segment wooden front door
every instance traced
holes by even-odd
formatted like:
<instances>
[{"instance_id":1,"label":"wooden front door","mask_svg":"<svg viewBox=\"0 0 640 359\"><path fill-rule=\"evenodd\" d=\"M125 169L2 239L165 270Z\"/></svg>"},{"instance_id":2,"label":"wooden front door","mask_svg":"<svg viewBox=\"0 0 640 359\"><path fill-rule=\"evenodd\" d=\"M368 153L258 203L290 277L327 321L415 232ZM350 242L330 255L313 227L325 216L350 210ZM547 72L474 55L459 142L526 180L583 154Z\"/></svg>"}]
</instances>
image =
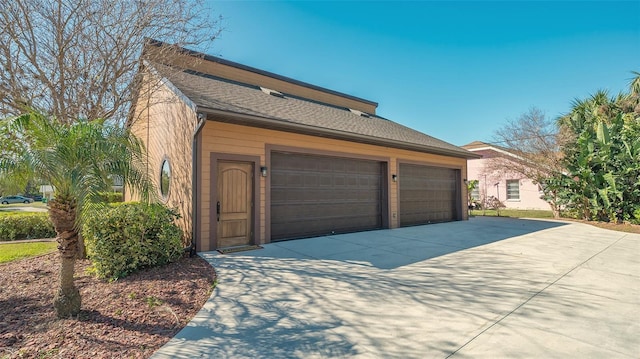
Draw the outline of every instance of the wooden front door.
<instances>
[{"instance_id":1,"label":"wooden front door","mask_svg":"<svg viewBox=\"0 0 640 359\"><path fill-rule=\"evenodd\" d=\"M236 162L218 161L217 182L217 201L216 205L217 235L217 247L220 248L252 244L253 182L253 164L246 162Z\"/></svg>"}]
</instances>

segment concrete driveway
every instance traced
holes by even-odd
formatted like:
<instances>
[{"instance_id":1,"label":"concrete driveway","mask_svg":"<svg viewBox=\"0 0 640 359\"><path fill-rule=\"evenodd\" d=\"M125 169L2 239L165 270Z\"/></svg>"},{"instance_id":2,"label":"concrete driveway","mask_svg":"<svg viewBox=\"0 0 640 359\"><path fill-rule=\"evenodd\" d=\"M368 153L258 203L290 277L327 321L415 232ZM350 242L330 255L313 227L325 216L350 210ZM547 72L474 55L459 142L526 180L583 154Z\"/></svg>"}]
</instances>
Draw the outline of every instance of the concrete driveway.
<instances>
[{"instance_id":1,"label":"concrete driveway","mask_svg":"<svg viewBox=\"0 0 640 359\"><path fill-rule=\"evenodd\" d=\"M189 325L155 354L154 358L525 358L640 358L640 235L609 231L578 223L477 217L468 221L298 240L265 245L263 249L228 255L209 253L202 254L218 271L219 283L210 299Z\"/></svg>"}]
</instances>

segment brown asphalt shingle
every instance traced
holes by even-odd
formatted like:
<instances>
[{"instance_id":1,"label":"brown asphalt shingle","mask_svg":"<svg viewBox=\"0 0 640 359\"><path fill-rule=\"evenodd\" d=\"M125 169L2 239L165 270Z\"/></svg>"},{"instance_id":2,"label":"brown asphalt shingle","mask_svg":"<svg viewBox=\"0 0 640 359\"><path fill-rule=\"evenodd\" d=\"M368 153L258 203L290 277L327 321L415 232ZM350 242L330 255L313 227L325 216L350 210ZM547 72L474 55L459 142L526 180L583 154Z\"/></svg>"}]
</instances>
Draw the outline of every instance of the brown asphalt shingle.
<instances>
[{"instance_id":1,"label":"brown asphalt shingle","mask_svg":"<svg viewBox=\"0 0 640 359\"><path fill-rule=\"evenodd\" d=\"M203 74L186 71L170 70L162 65L154 64L154 68L197 106L201 108L217 110L239 115L245 115L315 128L319 133L323 130L338 131L347 135L367 136L372 142L378 142L383 145L389 145L389 142L399 142L421 149L426 152L444 153L459 157L474 158L475 155L461 148L386 119L373 115L368 118L353 113L347 109L285 94L284 99L264 93L258 86L242 84Z\"/></svg>"}]
</instances>

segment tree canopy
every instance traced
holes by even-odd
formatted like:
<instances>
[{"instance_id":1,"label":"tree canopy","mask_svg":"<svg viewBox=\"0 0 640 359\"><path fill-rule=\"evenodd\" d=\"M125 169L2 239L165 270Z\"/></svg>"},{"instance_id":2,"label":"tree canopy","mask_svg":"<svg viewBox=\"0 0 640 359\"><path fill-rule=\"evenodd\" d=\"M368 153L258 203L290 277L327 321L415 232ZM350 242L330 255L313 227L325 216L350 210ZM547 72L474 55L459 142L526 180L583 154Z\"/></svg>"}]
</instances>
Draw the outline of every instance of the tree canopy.
<instances>
[{"instance_id":1,"label":"tree canopy","mask_svg":"<svg viewBox=\"0 0 640 359\"><path fill-rule=\"evenodd\" d=\"M16 134L21 140L14 150L0 159L0 177L8 179L37 177L45 180L53 186L55 198L49 202L49 215L57 234L58 248L62 262L60 269L60 281L54 301L54 306L59 317L65 317L78 314L80 307L80 295L74 284L73 271L78 249L78 231L84 218L92 207L102 202L102 192L110 188L113 176L120 176L130 189L137 189L142 198L148 198L152 185L147 173L142 144L126 128L114 126L104 126L101 120L87 121L78 121L72 124L67 124L47 118L47 116L36 112L32 112L0 122L0 133L5 134L9 132ZM0 143L6 142L8 137L2 136Z\"/></svg>"},{"instance_id":2,"label":"tree canopy","mask_svg":"<svg viewBox=\"0 0 640 359\"><path fill-rule=\"evenodd\" d=\"M0 117L16 116L34 108L58 121L69 123L84 119L105 119L121 124L126 120L140 84L139 61L144 42L150 38L181 46L206 45L218 35L220 19L212 19L200 0L146 0L128 1L92 0L0 0L0 84ZM150 56L164 57L178 47L167 46Z\"/></svg>"},{"instance_id":3,"label":"tree canopy","mask_svg":"<svg viewBox=\"0 0 640 359\"><path fill-rule=\"evenodd\" d=\"M495 131L494 142L512 155L501 154L489 160L486 170L495 173L516 175L533 180L536 184L540 184L543 191L545 200L550 204L555 217L559 216L559 206L557 193L555 188L544 185L548 178L559 175L563 170L562 158L560 150L560 140L558 127L556 121L546 116L544 112L538 108L532 107L516 119L508 121L505 126Z\"/></svg>"},{"instance_id":4,"label":"tree canopy","mask_svg":"<svg viewBox=\"0 0 640 359\"><path fill-rule=\"evenodd\" d=\"M606 91L599 91L587 98L575 100L569 113L555 120L547 119L540 110L533 108L514 121L510 121L496 132L496 143L502 144L513 156L498 157L489 162L489 170L519 174L540 184L544 192L543 198L549 202L556 215L561 209L568 215L588 220L613 221L617 222L626 221L640 223L640 73L634 73L629 90L616 96L610 96Z\"/></svg>"},{"instance_id":5,"label":"tree canopy","mask_svg":"<svg viewBox=\"0 0 640 359\"><path fill-rule=\"evenodd\" d=\"M560 118L558 122L565 141L562 147L565 172L561 175L551 179L552 183L559 188L566 205L584 219L607 221L640 221L640 74L636 73L636 78L631 82L630 91L611 98L605 91L599 91L587 99L576 100L570 113Z\"/></svg>"}]
</instances>

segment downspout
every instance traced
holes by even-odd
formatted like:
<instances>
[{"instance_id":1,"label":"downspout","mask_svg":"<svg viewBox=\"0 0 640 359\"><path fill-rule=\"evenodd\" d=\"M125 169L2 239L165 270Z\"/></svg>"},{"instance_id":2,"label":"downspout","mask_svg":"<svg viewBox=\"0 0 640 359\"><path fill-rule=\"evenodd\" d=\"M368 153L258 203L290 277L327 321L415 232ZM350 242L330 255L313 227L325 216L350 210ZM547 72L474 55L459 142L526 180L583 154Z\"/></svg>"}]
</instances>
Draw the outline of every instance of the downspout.
<instances>
[{"instance_id":1,"label":"downspout","mask_svg":"<svg viewBox=\"0 0 640 359\"><path fill-rule=\"evenodd\" d=\"M196 233L198 216L197 195L198 182L197 177L199 169L197 165L198 155L198 136L204 125L207 117L200 113L197 115L198 123L192 136L192 235L190 247L185 248L185 251L189 251L190 256L194 256L196 253Z\"/></svg>"}]
</instances>

